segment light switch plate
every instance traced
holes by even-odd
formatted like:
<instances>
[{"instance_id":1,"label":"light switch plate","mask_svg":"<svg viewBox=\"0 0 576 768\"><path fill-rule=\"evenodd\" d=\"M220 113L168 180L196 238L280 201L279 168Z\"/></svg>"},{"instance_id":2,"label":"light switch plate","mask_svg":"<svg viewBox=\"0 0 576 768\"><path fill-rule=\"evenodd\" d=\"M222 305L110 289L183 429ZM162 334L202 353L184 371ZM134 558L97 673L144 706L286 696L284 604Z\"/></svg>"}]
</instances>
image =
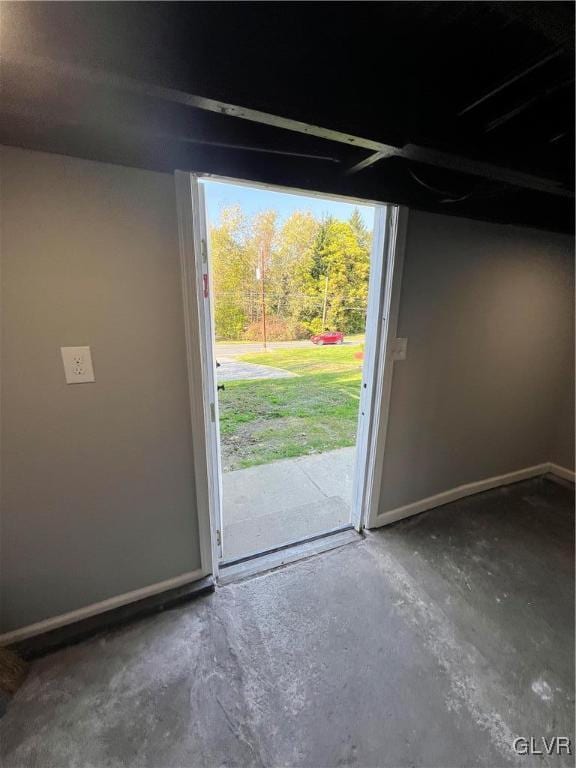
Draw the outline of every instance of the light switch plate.
<instances>
[{"instance_id":1,"label":"light switch plate","mask_svg":"<svg viewBox=\"0 0 576 768\"><path fill-rule=\"evenodd\" d=\"M61 352L64 368L66 383L70 384L81 383L94 382L95 380L90 348L89 346L79 346L77 347L61 347Z\"/></svg>"},{"instance_id":2,"label":"light switch plate","mask_svg":"<svg viewBox=\"0 0 576 768\"><path fill-rule=\"evenodd\" d=\"M392 354L393 360L405 360L407 355L407 346L408 338L398 338L398 337L394 340L393 355Z\"/></svg>"}]
</instances>

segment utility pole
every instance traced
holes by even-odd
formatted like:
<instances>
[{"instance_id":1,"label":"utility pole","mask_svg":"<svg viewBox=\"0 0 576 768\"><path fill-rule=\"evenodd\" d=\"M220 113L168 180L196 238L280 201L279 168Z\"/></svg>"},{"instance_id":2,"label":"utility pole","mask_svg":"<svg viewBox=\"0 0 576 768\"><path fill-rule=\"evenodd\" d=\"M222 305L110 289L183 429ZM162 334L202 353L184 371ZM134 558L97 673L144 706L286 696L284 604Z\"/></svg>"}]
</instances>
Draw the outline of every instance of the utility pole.
<instances>
[{"instance_id":1,"label":"utility pole","mask_svg":"<svg viewBox=\"0 0 576 768\"><path fill-rule=\"evenodd\" d=\"M329 266L328 268L325 280L324 298L323 302L322 321L322 330L323 332L326 328L327 300L328 292L329 270Z\"/></svg>"},{"instance_id":2,"label":"utility pole","mask_svg":"<svg viewBox=\"0 0 576 768\"><path fill-rule=\"evenodd\" d=\"M266 315L265 292L265 269L264 246L262 243L260 250L260 273L259 278L261 282L261 295L262 317L262 327L263 347L264 351L267 351L266 324Z\"/></svg>"}]
</instances>

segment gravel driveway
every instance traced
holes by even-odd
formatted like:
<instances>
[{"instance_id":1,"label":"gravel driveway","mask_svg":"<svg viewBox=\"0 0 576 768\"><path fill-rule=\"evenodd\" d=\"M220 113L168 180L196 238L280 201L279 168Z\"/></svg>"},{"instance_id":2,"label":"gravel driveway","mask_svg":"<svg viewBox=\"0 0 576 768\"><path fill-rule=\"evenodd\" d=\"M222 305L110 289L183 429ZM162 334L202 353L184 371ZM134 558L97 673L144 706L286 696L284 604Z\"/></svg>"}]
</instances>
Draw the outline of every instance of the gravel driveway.
<instances>
[{"instance_id":1,"label":"gravel driveway","mask_svg":"<svg viewBox=\"0 0 576 768\"><path fill-rule=\"evenodd\" d=\"M278 378L288 378L297 376L297 374L285 370L272 367L244 362L239 362L233 359L227 359L219 358L220 366L217 370L217 376L218 382L241 380L271 379Z\"/></svg>"}]
</instances>

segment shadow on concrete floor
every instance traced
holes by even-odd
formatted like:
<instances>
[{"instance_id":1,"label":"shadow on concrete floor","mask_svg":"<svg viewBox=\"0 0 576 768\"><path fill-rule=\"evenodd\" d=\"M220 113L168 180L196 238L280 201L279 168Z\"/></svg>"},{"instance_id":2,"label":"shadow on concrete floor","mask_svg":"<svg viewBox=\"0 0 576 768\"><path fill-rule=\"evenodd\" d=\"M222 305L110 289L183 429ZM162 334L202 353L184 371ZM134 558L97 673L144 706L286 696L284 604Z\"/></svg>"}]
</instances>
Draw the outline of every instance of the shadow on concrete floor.
<instances>
[{"instance_id":1,"label":"shadow on concrete floor","mask_svg":"<svg viewBox=\"0 0 576 768\"><path fill-rule=\"evenodd\" d=\"M6 768L76 766L212 768L216 766L362 768L567 768L574 765L573 755L518 755L513 748L515 736L534 737L542 751L542 736L574 736L574 492L537 478L463 499L379 530L354 543L252 579L225 586L198 600L75 645L36 661L0 723L0 763Z\"/></svg>"}]
</instances>

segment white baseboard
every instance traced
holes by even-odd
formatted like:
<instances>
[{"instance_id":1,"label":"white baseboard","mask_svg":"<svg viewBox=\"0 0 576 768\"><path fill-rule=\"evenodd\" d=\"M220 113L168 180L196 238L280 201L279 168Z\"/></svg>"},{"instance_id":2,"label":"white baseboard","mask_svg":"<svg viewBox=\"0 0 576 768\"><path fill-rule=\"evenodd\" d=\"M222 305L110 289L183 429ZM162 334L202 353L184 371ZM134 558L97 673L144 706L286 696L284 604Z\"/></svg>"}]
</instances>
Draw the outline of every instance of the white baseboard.
<instances>
[{"instance_id":1,"label":"white baseboard","mask_svg":"<svg viewBox=\"0 0 576 768\"><path fill-rule=\"evenodd\" d=\"M0 645L8 645L79 621L105 612L184 585L200 579L206 575L202 569L197 569L173 578L142 588L109 598L100 602L89 605L73 611L50 618L0 635Z\"/></svg>"},{"instance_id":2,"label":"white baseboard","mask_svg":"<svg viewBox=\"0 0 576 768\"><path fill-rule=\"evenodd\" d=\"M101 601L0 635L0 646L15 643L105 612L181 586L202 579L206 574L201 568L173 578ZM574 482L576 476L574 471L553 463L549 462L524 469L466 484L380 514L372 528L383 526L405 518L480 492L545 474L552 473L565 480Z\"/></svg>"},{"instance_id":3,"label":"white baseboard","mask_svg":"<svg viewBox=\"0 0 576 768\"><path fill-rule=\"evenodd\" d=\"M459 499L501 486L510 484L542 475L550 472L566 479L574 479L574 472L548 462L474 482L462 485L440 493L379 514L373 527L379 527L451 502Z\"/></svg>"},{"instance_id":4,"label":"white baseboard","mask_svg":"<svg viewBox=\"0 0 576 768\"><path fill-rule=\"evenodd\" d=\"M549 472L565 480L567 480L573 483L576 481L576 475L575 471L566 468L561 466L554 463L549 463Z\"/></svg>"}]
</instances>

